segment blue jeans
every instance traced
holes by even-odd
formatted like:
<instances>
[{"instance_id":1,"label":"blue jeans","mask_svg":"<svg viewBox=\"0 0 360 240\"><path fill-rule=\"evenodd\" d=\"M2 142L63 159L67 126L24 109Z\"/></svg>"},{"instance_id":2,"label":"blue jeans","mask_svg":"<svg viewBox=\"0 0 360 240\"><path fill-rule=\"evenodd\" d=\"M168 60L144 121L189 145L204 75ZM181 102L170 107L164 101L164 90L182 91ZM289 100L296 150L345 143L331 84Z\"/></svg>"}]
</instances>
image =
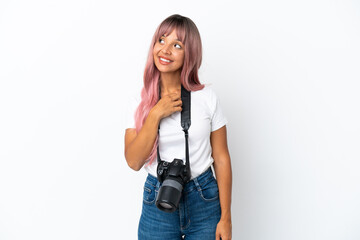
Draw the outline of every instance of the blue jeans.
<instances>
[{"instance_id":1,"label":"blue jeans","mask_svg":"<svg viewBox=\"0 0 360 240\"><path fill-rule=\"evenodd\" d=\"M144 187L142 212L139 223L138 232L138 240L178 240L182 239L191 240L215 240L215 236L216 228L221 216L221 212L217 182L213 175L211 168L209 169L196 178L192 180L184 186L178 209L171 213L163 212L156 207L155 202L159 189L161 186L156 177L148 174Z\"/></svg>"}]
</instances>

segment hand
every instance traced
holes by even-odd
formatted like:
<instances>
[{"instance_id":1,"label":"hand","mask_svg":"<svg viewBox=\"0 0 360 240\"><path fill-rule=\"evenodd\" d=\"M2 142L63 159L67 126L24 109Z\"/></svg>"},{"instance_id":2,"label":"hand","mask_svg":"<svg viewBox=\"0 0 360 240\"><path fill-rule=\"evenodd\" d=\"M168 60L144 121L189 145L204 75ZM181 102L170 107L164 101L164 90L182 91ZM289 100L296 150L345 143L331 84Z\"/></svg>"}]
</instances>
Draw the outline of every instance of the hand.
<instances>
[{"instance_id":1,"label":"hand","mask_svg":"<svg viewBox=\"0 0 360 240\"><path fill-rule=\"evenodd\" d=\"M218 224L217 223L216 236L216 240L231 240L232 238L232 226L231 221L224 220L220 220Z\"/></svg>"},{"instance_id":2,"label":"hand","mask_svg":"<svg viewBox=\"0 0 360 240\"><path fill-rule=\"evenodd\" d=\"M175 112L179 112L183 110L182 109L181 92L179 91L180 92L171 93L164 95L152 109L151 111L159 116L160 119L167 117Z\"/></svg>"}]
</instances>

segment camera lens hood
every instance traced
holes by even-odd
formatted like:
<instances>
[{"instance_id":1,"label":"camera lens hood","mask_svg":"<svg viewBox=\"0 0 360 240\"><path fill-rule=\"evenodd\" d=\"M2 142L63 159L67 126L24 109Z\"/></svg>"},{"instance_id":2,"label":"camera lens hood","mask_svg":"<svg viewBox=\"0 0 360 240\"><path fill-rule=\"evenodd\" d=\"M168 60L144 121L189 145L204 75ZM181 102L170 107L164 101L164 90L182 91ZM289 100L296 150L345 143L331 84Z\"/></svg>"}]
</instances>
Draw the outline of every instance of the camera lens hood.
<instances>
[{"instance_id":1,"label":"camera lens hood","mask_svg":"<svg viewBox=\"0 0 360 240\"><path fill-rule=\"evenodd\" d=\"M177 179L170 178L166 178L168 179L165 179L158 193L156 201L156 206L161 210L167 212L173 212L177 209L181 196L182 191L183 189L183 185L179 183Z\"/></svg>"}]
</instances>

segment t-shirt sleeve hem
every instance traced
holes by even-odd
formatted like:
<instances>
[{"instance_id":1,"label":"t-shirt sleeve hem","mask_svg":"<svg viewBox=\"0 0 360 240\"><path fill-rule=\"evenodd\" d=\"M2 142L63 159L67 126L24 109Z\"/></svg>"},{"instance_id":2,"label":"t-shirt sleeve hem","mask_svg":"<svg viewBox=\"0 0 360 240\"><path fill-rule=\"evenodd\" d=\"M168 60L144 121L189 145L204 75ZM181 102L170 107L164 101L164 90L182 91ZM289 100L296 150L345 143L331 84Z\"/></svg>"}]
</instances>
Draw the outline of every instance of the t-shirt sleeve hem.
<instances>
[{"instance_id":1,"label":"t-shirt sleeve hem","mask_svg":"<svg viewBox=\"0 0 360 240\"><path fill-rule=\"evenodd\" d=\"M227 119L224 119L223 121L219 123L214 126L212 126L211 131L212 132L217 130L224 126L228 123Z\"/></svg>"}]
</instances>

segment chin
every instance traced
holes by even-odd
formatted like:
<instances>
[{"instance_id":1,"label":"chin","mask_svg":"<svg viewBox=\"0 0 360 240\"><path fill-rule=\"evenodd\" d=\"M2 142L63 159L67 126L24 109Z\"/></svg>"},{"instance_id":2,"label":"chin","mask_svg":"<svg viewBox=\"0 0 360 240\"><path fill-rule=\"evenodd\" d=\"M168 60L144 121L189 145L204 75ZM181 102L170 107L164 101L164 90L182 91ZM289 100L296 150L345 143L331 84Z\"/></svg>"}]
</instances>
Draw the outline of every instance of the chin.
<instances>
[{"instance_id":1,"label":"chin","mask_svg":"<svg viewBox=\"0 0 360 240\"><path fill-rule=\"evenodd\" d=\"M157 69L162 73L170 73L175 71L167 70Z\"/></svg>"},{"instance_id":2,"label":"chin","mask_svg":"<svg viewBox=\"0 0 360 240\"><path fill-rule=\"evenodd\" d=\"M157 68L160 72L165 72L163 73L167 72L165 73L169 72L173 72L173 70L165 67L161 66L160 67L156 66Z\"/></svg>"}]
</instances>

